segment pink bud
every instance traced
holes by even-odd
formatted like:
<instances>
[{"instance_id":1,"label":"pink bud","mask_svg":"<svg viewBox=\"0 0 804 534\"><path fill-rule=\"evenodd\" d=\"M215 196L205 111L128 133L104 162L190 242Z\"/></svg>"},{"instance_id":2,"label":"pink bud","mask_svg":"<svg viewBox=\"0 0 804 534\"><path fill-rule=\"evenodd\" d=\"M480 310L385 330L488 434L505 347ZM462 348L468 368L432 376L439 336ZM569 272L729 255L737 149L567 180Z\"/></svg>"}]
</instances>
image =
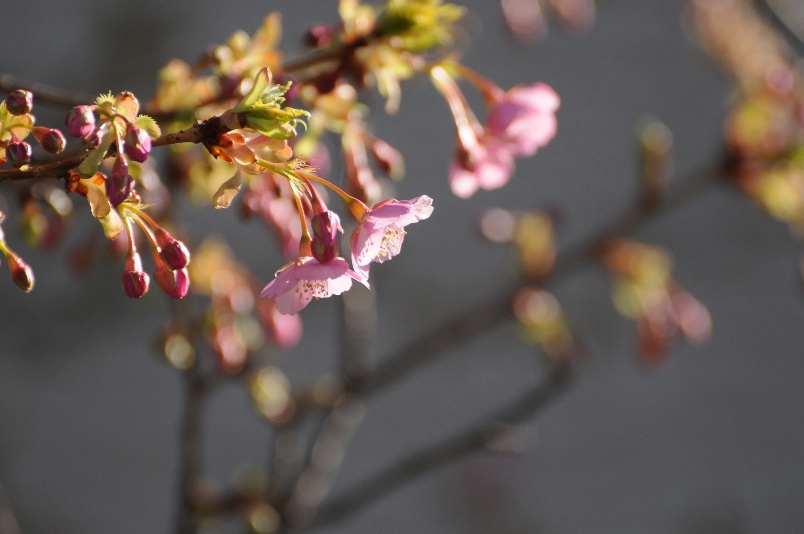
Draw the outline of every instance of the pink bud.
<instances>
[{"instance_id":1,"label":"pink bud","mask_svg":"<svg viewBox=\"0 0 804 534\"><path fill-rule=\"evenodd\" d=\"M57 154L63 151L65 147L66 141L62 133L56 129L41 127L35 127L33 130L33 134L44 150L53 154Z\"/></svg>"},{"instance_id":2,"label":"pink bud","mask_svg":"<svg viewBox=\"0 0 804 534\"><path fill-rule=\"evenodd\" d=\"M312 251L313 257L321 263L329 262L338 256L338 232L343 233L338 216L330 210L326 210L316 214L312 217L311 224L313 230Z\"/></svg>"},{"instance_id":3,"label":"pink bud","mask_svg":"<svg viewBox=\"0 0 804 534\"><path fill-rule=\"evenodd\" d=\"M27 142L17 141L9 144L6 150L8 159L14 167L19 168L29 163L31 158L32 152L31 146Z\"/></svg>"},{"instance_id":4,"label":"pink bud","mask_svg":"<svg viewBox=\"0 0 804 534\"><path fill-rule=\"evenodd\" d=\"M31 92L23 90L15 90L10 93L5 102L7 110L13 115L17 116L26 114L31 111L33 104L33 95Z\"/></svg>"},{"instance_id":5,"label":"pink bud","mask_svg":"<svg viewBox=\"0 0 804 534\"><path fill-rule=\"evenodd\" d=\"M147 159L152 147L152 142L150 137L146 131L133 125L128 126L125 141L125 151L134 161L142 163Z\"/></svg>"},{"instance_id":6,"label":"pink bud","mask_svg":"<svg viewBox=\"0 0 804 534\"><path fill-rule=\"evenodd\" d=\"M121 276L121 280L125 293L132 298L140 298L148 291L150 278L149 278L148 274L142 271L125 271Z\"/></svg>"},{"instance_id":7,"label":"pink bud","mask_svg":"<svg viewBox=\"0 0 804 534\"><path fill-rule=\"evenodd\" d=\"M65 125L67 126L69 135L73 137L87 137L95 128L95 116L91 106L83 105L72 108L65 119Z\"/></svg>"},{"instance_id":8,"label":"pink bud","mask_svg":"<svg viewBox=\"0 0 804 534\"><path fill-rule=\"evenodd\" d=\"M189 274L187 269L172 270L163 264L157 268L154 274L154 278L160 290L164 293L174 298L179 299L183 298L187 294L189 287Z\"/></svg>"},{"instance_id":9,"label":"pink bud","mask_svg":"<svg viewBox=\"0 0 804 534\"><path fill-rule=\"evenodd\" d=\"M7 261L12 274L12 280L18 287L27 293L33 289L34 285L34 273L30 266L26 263L18 256L12 252L9 252L6 256Z\"/></svg>"},{"instance_id":10,"label":"pink bud","mask_svg":"<svg viewBox=\"0 0 804 534\"><path fill-rule=\"evenodd\" d=\"M107 180L107 195L113 207L117 207L128 198L134 184L133 178L128 174L128 165L124 155L120 154L116 158L112 173Z\"/></svg>"},{"instance_id":11,"label":"pink bud","mask_svg":"<svg viewBox=\"0 0 804 534\"><path fill-rule=\"evenodd\" d=\"M176 239L164 229L160 228L155 233L156 242L160 249L159 255L166 264L173 270L178 270L183 269L190 263L190 254L184 243Z\"/></svg>"}]
</instances>

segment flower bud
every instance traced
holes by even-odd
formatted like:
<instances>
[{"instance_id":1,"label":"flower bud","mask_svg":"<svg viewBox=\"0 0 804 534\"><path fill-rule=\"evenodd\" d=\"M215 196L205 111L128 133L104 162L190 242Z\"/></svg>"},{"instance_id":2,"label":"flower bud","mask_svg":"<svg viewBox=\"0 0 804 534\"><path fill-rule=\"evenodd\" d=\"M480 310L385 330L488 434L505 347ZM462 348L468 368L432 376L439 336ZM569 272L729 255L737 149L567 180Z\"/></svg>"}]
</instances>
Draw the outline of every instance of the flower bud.
<instances>
[{"instance_id":1,"label":"flower bud","mask_svg":"<svg viewBox=\"0 0 804 534\"><path fill-rule=\"evenodd\" d=\"M312 217L311 224L313 231L313 238L311 247L313 257L321 263L329 262L338 256L338 232L343 233L338 216L333 211L326 210L316 214Z\"/></svg>"},{"instance_id":2,"label":"flower bud","mask_svg":"<svg viewBox=\"0 0 804 534\"><path fill-rule=\"evenodd\" d=\"M5 102L7 110L13 115L17 116L26 114L31 111L33 104L33 95L31 92L23 90L15 90L10 93Z\"/></svg>"},{"instance_id":3,"label":"flower bud","mask_svg":"<svg viewBox=\"0 0 804 534\"><path fill-rule=\"evenodd\" d=\"M87 137L95 128L95 116L91 106L81 105L71 109L65 119L65 125L67 126L69 135L73 137Z\"/></svg>"},{"instance_id":4,"label":"flower bud","mask_svg":"<svg viewBox=\"0 0 804 534\"><path fill-rule=\"evenodd\" d=\"M12 252L7 252L6 257L7 261L12 274L12 280L18 287L27 293L33 289L34 285L34 273L30 266L22 260L19 256Z\"/></svg>"},{"instance_id":5,"label":"flower bud","mask_svg":"<svg viewBox=\"0 0 804 534\"><path fill-rule=\"evenodd\" d=\"M117 207L128 198L135 182L128 172L128 164L124 155L120 154L116 158L112 173L106 181L107 196L113 207Z\"/></svg>"},{"instance_id":6,"label":"flower bud","mask_svg":"<svg viewBox=\"0 0 804 534\"><path fill-rule=\"evenodd\" d=\"M183 269L190 263L190 254L184 243L176 239L164 229L160 228L155 233L156 242L160 249L159 255L171 270L178 270Z\"/></svg>"},{"instance_id":7,"label":"flower bud","mask_svg":"<svg viewBox=\"0 0 804 534\"><path fill-rule=\"evenodd\" d=\"M29 163L31 158L32 152L31 146L27 142L17 141L9 144L6 150L7 158L14 167L19 168Z\"/></svg>"},{"instance_id":8,"label":"flower bud","mask_svg":"<svg viewBox=\"0 0 804 534\"><path fill-rule=\"evenodd\" d=\"M65 147L66 141L62 133L56 129L41 127L34 127L32 133L45 151L53 154L57 154L63 151Z\"/></svg>"},{"instance_id":9,"label":"flower bud","mask_svg":"<svg viewBox=\"0 0 804 534\"><path fill-rule=\"evenodd\" d=\"M125 293L132 298L140 298L148 291L150 278L142 269L141 259L139 255L135 250L131 249L126 260L126 269L121 276L121 280Z\"/></svg>"},{"instance_id":10,"label":"flower bud","mask_svg":"<svg viewBox=\"0 0 804 534\"><path fill-rule=\"evenodd\" d=\"M152 147L152 142L148 133L144 130L133 125L128 126L125 141L125 150L132 160L141 163L147 159Z\"/></svg>"},{"instance_id":11,"label":"flower bud","mask_svg":"<svg viewBox=\"0 0 804 534\"><path fill-rule=\"evenodd\" d=\"M165 264L160 264L154 274L154 278L159 289L164 293L174 298L179 299L183 298L187 294L189 287L189 274L187 269L171 270Z\"/></svg>"}]
</instances>

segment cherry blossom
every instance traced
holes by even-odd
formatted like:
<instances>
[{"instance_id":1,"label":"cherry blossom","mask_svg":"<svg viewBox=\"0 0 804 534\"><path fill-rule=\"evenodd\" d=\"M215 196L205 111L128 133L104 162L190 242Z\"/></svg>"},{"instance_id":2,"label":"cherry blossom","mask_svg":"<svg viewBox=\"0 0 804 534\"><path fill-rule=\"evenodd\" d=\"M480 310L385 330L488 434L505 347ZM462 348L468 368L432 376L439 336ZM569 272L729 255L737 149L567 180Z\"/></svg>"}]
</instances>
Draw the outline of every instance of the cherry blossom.
<instances>
[{"instance_id":1,"label":"cherry blossom","mask_svg":"<svg viewBox=\"0 0 804 534\"><path fill-rule=\"evenodd\" d=\"M357 274L350 270L347 261L339 257L323 264L310 256L303 256L278 271L275 279L268 284L261 292L261 297L268 297L274 299L277 309L281 314L294 315L306 306L313 298L324 298L334 295L340 295L351 287L353 279L360 280Z\"/></svg>"},{"instance_id":2,"label":"cherry blossom","mask_svg":"<svg viewBox=\"0 0 804 534\"><path fill-rule=\"evenodd\" d=\"M461 198L469 198L480 188L490 190L502 187L509 181L515 169L514 158L508 147L503 142L493 137L487 136L482 138L470 153L472 163L464 163L458 153L450 166L448 176L452 193Z\"/></svg>"},{"instance_id":3,"label":"cherry blossom","mask_svg":"<svg viewBox=\"0 0 804 534\"><path fill-rule=\"evenodd\" d=\"M487 120L487 130L489 134L503 141L515 157L533 156L538 148L545 146L556 134L557 123L555 113L560 105L560 98L550 86L542 83L536 83L528 86L515 86L504 93L497 101L490 111Z\"/></svg>"},{"instance_id":4,"label":"cherry blossom","mask_svg":"<svg viewBox=\"0 0 804 534\"><path fill-rule=\"evenodd\" d=\"M433 211L432 198L425 195L407 201L388 200L378 204L364 215L362 221L354 231L350 239L350 243L352 250L352 264L358 280L368 286L369 263L374 262L383 262L397 255L400 251L405 234L404 227L429 217Z\"/></svg>"}]
</instances>

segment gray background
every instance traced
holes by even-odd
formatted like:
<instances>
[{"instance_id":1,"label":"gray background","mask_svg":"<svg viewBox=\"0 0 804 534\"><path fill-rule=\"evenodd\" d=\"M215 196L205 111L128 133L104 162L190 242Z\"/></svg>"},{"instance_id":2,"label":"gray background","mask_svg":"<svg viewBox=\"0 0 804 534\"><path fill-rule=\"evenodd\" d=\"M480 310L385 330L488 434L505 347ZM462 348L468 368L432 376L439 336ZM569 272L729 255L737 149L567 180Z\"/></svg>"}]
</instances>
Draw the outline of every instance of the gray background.
<instances>
[{"instance_id":1,"label":"gray background","mask_svg":"<svg viewBox=\"0 0 804 534\"><path fill-rule=\"evenodd\" d=\"M801 390L804 308L793 270L798 247L785 226L770 220L734 192L722 188L656 221L636 237L668 247L676 257L678 281L710 307L715 327L713 339L701 348L680 345L660 373L645 372L634 357L635 326L612 311L606 274L592 269L562 285L556 293L597 356L568 393L533 420L531 450L519 457L479 454L432 473L324 532L735 533L804 532L804 407ZM532 159L522 161L510 186L463 201L450 195L445 172L453 147L453 130L446 107L426 80L407 82L399 115L374 114L376 132L404 152L409 173L397 192L400 199L427 193L436 200L432 218L411 228L403 255L373 271L379 291L380 319L377 358L469 304L500 289L515 275L510 250L480 241L475 220L487 204L518 208L557 204L566 211L560 242L572 243L612 218L632 201L636 172L632 125L646 112L662 118L674 132L679 176L701 166L718 151L729 85L717 67L687 40L679 24L683 7L681 0L611 0L600 5L597 23L586 36L566 35L555 28L539 47L519 47L504 36L497 2L473 0L468 25L475 37L466 62L505 87L539 80L551 84L562 96L557 138ZM11 230L9 239L37 270L37 290L24 296L6 279L0 287L0 475L25 533L163 532L172 527L175 498L180 379L150 348L168 311L165 299L155 290L143 301L130 301L118 288L122 263L102 262L76 280L62 266L67 246L50 253L26 250ZM144 100L152 94L157 69L174 56L191 62L209 44L222 42L237 28L252 32L270 8L284 12L287 56L295 58L299 33L311 22L335 20L335 1L233 2L48 2L34 0L3 5L1 71L90 93L132 90ZM532 349L517 342L513 324L459 349L373 400L346 458L336 492L416 447L436 442L517 395L540 375ZM210 403L206 463L208 474L224 483L239 465L263 465L269 429L253 414L243 390L233 385L217 392ZM338 302L317 301L304 312L305 341L281 362L293 382L306 383L334 366ZM256 224L242 226L232 214L182 206L195 238L213 230L229 238L241 259L267 281L281 262L267 233ZM81 202L68 245L94 225ZM39 122L61 125L64 109L36 108Z\"/></svg>"}]
</instances>

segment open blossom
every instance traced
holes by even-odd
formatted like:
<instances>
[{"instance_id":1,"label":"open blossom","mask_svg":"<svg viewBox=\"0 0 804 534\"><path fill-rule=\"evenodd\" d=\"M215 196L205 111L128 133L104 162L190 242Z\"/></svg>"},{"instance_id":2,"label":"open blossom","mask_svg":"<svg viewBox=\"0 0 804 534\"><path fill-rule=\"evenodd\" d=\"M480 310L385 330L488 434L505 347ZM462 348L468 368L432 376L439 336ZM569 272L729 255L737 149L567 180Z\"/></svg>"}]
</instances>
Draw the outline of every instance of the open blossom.
<instances>
[{"instance_id":1,"label":"open blossom","mask_svg":"<svg viewBox=\"0 0 804 534\"><path fill-rule=\"evenodd\" d=\"M326 263L321 263L310 256L304 256L289 264L277 273L276 278L267 285L261 292L261 297L268 297L274 299L278 311L283 314L295 314L305 307L314 298L324 298L334 295L340 295L351 287L353 279L361 280L350 268L343 258L338 257Z\"/></svg>"},{"instance_id":2,"label":"open blossom","mask_svg":"<svg viewBox=\"0 0 804 534\"><path fill-rule=\"evenodd\" d=\"M402 243L406 232L402 229L408 225L429 217L433 210L431 198L424 195L408 201L400 201L392 200L379 203L363 217L363 220L354 231L350 239L352 251L352 263L355 273L359 276L358 280L367 285L369 269L369 264L376 261L381 263L395 256L400 252Z\"/></svg>"},{"instance_id":3,"label":"open blossom","mask_svg":"<svg viewBox=\"0 0 804 534\"><path fill-rule=\"evenodd\" d=\"M470 155L472 162L467 164L457 155L451 164L448 175L451 189L455 195L461 198L470 198L479 188L490 190L502 187L510 180L515 168L514 159L509 149L504 143L493 137L486 136L479 140L479 144L471 151ZM470 164L472 168L468 168Z\"/></svg>"},{"instance_id":4,"label":"open blossom","mask_svg":"<svg viewBox=\"0 0 804 534\"><path fill-rule=\"evenodd\" d=\"M503 94L490 111L487 120L487 132L505 143L512 154L517 157L533 156L539 147L545 146L556 134L557 123L555 113L560 105L560 98L552 88L542 83L537 83L527 86L515 86Z\"/></svg>"}]
</instances>

